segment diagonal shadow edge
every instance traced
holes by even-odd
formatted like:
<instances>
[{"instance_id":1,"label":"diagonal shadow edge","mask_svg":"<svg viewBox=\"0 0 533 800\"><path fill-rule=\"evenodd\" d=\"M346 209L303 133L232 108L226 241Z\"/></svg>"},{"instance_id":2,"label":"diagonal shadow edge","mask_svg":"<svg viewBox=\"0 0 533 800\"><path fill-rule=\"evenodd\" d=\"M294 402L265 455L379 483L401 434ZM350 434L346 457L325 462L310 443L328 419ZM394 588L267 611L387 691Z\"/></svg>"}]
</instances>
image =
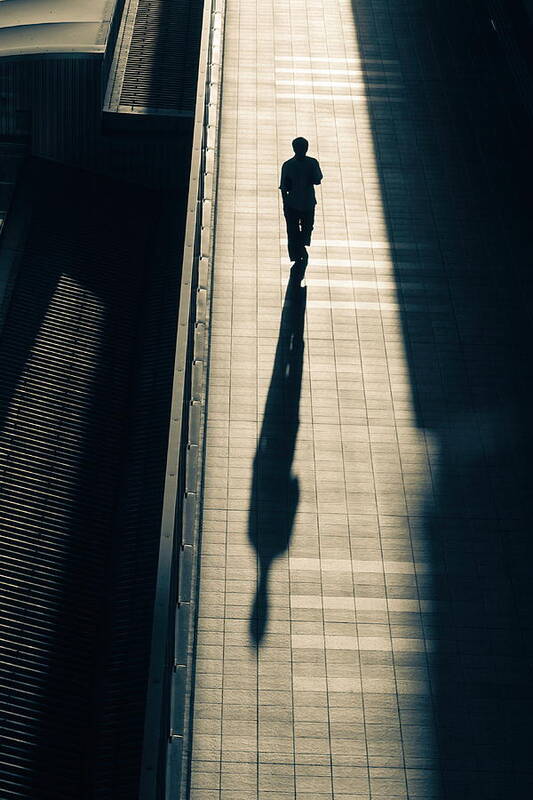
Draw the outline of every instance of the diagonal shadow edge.
<instances>
[{"instance_id":1,"label":"diagonal shadow edge","mask_svg":"<svg viewBox=\"0 0 533 800\"><path fill-rule=\"evenodd\" d=\"M531 796L533 781L528 733L532 710L530 635L533 605L530 568L532 553L530 498L533 494L531 400L531 315L523 300L530 295L531 120L521 106L515 81L489 18L487 1L418 3L390 4L351 0L360 60L395 56L404 82L402 102L385 111L379 101L370 105L370 126L389 239L438 240L436 259L413 259L406 250L394 252L394 274L398 288L421 285L436 308L423 316L402 306L401 324L416 427L433 445L431 455L432 485L415 512L405 515L414 556L429 565L428 574L417 577L413 586L387 586L388 597L421 601L420 616L394 614L392 622L432 641L426 653L394 653L395 675L423 677L423 694L416 694L406 681L395 700L404 733L418 731L411 739L405 735L401 757L407 780L416 782L423 769L425 792L452 800ZM365 72L366 95L377 93ZM444 286L449 295L441 305Z\"/></svg>"}]
</instances>

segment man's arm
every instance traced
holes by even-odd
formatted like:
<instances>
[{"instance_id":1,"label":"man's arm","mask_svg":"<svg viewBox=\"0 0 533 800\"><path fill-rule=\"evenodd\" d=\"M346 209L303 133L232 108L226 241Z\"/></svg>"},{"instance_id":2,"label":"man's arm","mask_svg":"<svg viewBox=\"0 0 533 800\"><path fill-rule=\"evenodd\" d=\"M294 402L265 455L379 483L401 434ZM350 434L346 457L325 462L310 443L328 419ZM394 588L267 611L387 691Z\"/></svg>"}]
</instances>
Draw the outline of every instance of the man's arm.
<instances>
[{"instance_id":1,"label":"man's arm","mask_svg":"<svg viewBox=\"0 0 533 800\"><path fill-rule=\"evenodd\" d=\"M290 178L287 173L287 167L285 162L282 166L280 182L279 188L281 191L283 202L288 196L289 192L291 188L291 182Z\"/></svg>"},{"instance_id":2,"label":"man's arm","mask_svg":"<svg viewBox=\"0 0 533 800\"><path fill-rule=\"evenodd\" d=\"M323 179L323 175L320 168L319 162L315 159L315 166L313 178L313 182L315 185L319 185Z\"/></svg>"},{"instance_id":3,"label":"man's arm","mask_svg":"<svg viewBox=\"0 0 533 800\"><path fill-rule=\"evenodd\" d=\"M285 197L289 193L291 186L291 180L287 174L287 165L286 163L281 166L281 177L279 183L279 187L281 190L281 194Z\"/></svg>"}]
</instances>

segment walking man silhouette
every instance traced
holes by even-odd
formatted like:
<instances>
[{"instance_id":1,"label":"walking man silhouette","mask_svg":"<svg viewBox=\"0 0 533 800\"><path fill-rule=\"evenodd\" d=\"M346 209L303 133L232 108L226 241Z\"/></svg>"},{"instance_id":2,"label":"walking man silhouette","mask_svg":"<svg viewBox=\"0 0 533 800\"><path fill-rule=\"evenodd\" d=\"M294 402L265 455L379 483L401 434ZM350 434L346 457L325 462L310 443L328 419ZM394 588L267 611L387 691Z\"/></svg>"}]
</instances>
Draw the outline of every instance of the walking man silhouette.
<instances>
[{"instance_id":1,"label":"walking man silhouette","mask_svg":"<svg viewBox=\"0 0 533 800\"><path fill-rule=\"evenodd\" d=\"M281 171L280 188L282 196L284 213L287 229L289 257L301 271L302 278L308 261L308 255L305 247L310 245L314 221L316 201L314 186L320 184L323 177L319 163L316 159L307 156L308 142L304 137L298 137L293 140L292 145L295 156L283 163Z\"/></svg>"}]
</instances>

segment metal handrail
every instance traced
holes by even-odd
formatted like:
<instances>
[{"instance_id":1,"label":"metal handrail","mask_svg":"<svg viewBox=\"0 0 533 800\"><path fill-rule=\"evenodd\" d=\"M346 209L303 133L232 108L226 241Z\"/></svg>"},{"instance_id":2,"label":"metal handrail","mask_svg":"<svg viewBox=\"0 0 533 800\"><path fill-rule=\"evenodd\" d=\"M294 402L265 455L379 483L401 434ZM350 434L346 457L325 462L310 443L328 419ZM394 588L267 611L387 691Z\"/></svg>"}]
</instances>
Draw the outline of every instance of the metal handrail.
<instances>
[{"instance_id":1,"label":"metal handrail","mask_svg":"<svg viewBox=\"0 0 533 800\"><path fill-rule=\"evenodd\" d=\"M171 699L177 661L175 655L177 641L177 614L180 577L190 543L190 533L184 537L182 518L193 521L189 500L192 493L188 491L186 474L189 470L190 428L196 416L191 398L192 363L198 349L196 333L201 322L201 303L198 290L200 262L209 257L209 248L211 219L204 216L204 205L212 212L211 203L205 203L206 178L212 177L212 167L209 162L213 155L210 145L212 133L209 129L210 107L220 88L212 78L213 68L212 53L218 50L220 59L220 12L216 10L223 0L205 0L199 60L191 162L180 292L172 393L158 564L154 603L149 674L148 678L139 795L139 800L159 800L167 794L167 771L169 759L175 765L181 764L183 719L181 732L171 720ZM175 744L179 744L177 757L173 752Z\"/></svg>"}]
</instances>

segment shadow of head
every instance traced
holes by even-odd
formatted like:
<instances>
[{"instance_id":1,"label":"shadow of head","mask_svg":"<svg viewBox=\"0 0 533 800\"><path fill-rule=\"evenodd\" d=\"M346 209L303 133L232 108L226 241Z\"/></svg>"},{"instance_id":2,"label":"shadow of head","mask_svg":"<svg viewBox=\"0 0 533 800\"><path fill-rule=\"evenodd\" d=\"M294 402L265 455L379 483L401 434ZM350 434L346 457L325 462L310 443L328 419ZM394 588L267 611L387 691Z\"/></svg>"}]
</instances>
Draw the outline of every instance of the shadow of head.
<instances>
[{"instance_id":1,"label":"shadow of head","mask_svg":"<svg viewBox=\"0 0 533 800\"><path fill-rule=\"evenodd\" d=\"M261 430L254 460L248 523L248 536L257 553L258 565L258 584L250 619L250 638L256 647L260 644L266 630L268 619L268 580L272 562L288 549L299 499L299 481L291 472L299 423L299 407L301 391L304 345L303 337L307 289L301 288L297 279L291 278L286 291L273 369L265 406Z\"/></svg>"}]
</instances>

